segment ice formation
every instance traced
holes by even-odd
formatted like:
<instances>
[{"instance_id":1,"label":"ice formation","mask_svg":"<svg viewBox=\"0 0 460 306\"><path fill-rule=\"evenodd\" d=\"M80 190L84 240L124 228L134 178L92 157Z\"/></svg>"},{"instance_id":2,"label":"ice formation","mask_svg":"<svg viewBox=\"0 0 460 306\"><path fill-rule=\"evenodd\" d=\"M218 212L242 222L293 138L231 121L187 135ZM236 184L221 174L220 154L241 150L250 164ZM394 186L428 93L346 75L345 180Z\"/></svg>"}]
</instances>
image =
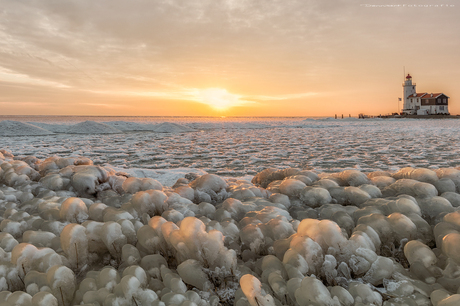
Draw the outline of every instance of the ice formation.
<instances>
[{"instance_id":1,"label":"ice formation","mask_svg":"<svg viewBox=\"0 0 460 306\"><path fill-rule=\"evenodd\" d=\"M336 173L320 173L292 168L263 170L250 180L239 178L225 178L214 174L192 175L178 179L171 187L151 178L134 177L110 167L101 167L84 157L50 158L16 157L8 151L0 151L0 305L201 305L294 305L341 305L457 305L460 300L460 194L460 170L450 168L433 170L422 168L404 168L396 172L364 172L349 170Z\"/></svg>"},{"instance_id":2,"label":"ice formation","mask_svg":"<svg viewBox=\"0 0 460 306\"><path fill-rule=\"evenodd\" d=\"M35 136L50 135L55 133L78 134L89 134L93 135L98 134L115 134L127 132L135 132L140 131L145 132L168 133L180 133L194 131L194 129L180 124L169 122L165 122L153 125L151 124L143 124L132 122L119 121L99 122L89 120L72 124L52 124L41 122L32 122L28 123L24 122L8 120L2 120L0 123L0 136Z\"/></svg>"},{"instance_id":3,"label":"ice formation","mask_svg":"<svg viewBox=\"0 0 460 306\"><path fill-rule=\"evenodd\" d=\"M165 122L153 126L152 129L153 131L163 133L172 133L189 132L194 130L194 129L175 123Z\"/></svg>"},{"instance_id":4,"label":"ice formation","mask_svg":"<svg viewBox=\"0 0 460 306\"><path fill-rule=\"evenodd\" d=\"M93 121L84 121L68 127L67 131L65 132L72 134L108 134L121 133L121 131L111 126L106 124Z\"/></svg>"},{"instance_id":5,"label":"ice formation","mask_svg":"<svg viewBox=\"0 0 460 306\"><path fill-rule=\"evenodd\" d=\"M20 122L18 121L4 120L0 122L0 136L31 136L46 135L53 134L53 132L32 124Z\"/></svg>"}]
</instances>

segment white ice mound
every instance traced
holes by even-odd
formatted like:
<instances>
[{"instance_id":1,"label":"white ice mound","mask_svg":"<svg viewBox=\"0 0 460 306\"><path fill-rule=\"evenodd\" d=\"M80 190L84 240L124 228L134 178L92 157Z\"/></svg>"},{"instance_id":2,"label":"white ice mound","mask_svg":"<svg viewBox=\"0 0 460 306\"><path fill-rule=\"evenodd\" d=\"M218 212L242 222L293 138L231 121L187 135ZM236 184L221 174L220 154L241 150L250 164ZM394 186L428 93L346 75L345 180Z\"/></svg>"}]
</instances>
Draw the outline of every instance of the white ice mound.
<instances>
[{"instance_id":1,"label":"white ice mound","mask_svg":"<svg viewBox=\"0 0 460 306\"><path fill-rule=\"evenodd\" d=\"M150 125L137 123L136 122L116 121L108 121L110 122L105 122L103 123L107 125L122 131L124 132L137 131L147 131L151 130L151 129Z\"/></svg>"},{"instance_id":2,"label":"white ice mound","mask_svg":"<svg viewBox=\"0 0 460 306\"><path fill-rule=\"evenodd\" d=\"M189 132L194 131L194 129L178 124L174 123L166 122L153 126L152 130L155 132L168 133L172 133Z\"/></svg>"},{"instance_id":3,"label":"white ice mound","mask_svg":"<svg viewBox=\"0 0 460 306\"><path fill-rule=\"evenodd\" d=\"M0 136L33 136L48 135L53 134L53 132L37 126L27 123L20 122L16 121L4 120L0 122Z\"/></svg>"},{"instance_id":4,"label":"white ice mound","mask_svg":"<svg viewBox=\"0 0 460 306\"><path fill-rule=\"evenodd\" d=\"M68 128L67 133L74 134L109 134L122 133L122 131L106 124L93 121L86 121L73 125Z\"/></svg>"}]
</instances>

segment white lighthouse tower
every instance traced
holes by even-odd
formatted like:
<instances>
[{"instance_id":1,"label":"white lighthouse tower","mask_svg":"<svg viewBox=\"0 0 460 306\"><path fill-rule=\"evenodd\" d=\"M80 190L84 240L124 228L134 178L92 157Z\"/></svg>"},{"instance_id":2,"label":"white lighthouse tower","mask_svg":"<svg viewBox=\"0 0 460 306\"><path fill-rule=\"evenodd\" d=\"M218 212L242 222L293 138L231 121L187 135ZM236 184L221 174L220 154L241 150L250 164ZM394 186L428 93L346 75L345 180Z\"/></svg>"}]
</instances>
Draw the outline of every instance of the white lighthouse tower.
<instances>
[{"instance_id":1,"label":"white lighthouse tower","mask_svg":"<svg viewBox=\"0 0 460 306\"><path fill-rule=\"evenodd\" d=\"M415 109L414 105L412 105L411 101L410 96L415 96L413 95L417 93L415 88L416 86L415 82L413 85L412 81L412 77L408 74L405 81L402 86L403 86L403 97L404 101L403 108L403 113L410 115L415 114Z\"/></svg>"}]
</instances>

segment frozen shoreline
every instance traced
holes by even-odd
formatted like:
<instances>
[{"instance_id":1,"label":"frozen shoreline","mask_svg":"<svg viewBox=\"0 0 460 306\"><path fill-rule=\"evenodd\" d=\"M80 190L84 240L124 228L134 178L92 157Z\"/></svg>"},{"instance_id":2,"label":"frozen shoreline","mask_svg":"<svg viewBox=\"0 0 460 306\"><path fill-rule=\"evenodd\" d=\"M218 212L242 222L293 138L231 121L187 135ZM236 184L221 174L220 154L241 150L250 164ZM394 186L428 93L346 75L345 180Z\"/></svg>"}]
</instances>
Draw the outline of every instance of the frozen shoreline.
<instances>
[{"instance_id":1,"label":"frozen shoreline","mask_svg":"<svg viewBox=\"0 0 460 306\"><path fill-rule=\"evenodd\" d=\"M417 299L425 306L436 300L443 303L458 299L460 259L458 248L460 237L460 170L451 167L436 170L405 168L396 172L374 171L366 174L357 170L328 173L290 168L281 170L266 169L253 177L236 178L222 177L191 168L168 170L129 169L96 166L86 157L51 157L41 160L31 156L22 158L1 150L0 159L0 276L1 298L9 304L31 301L38 305L70 305L99 303L110 305L226 305L255 305L252 300L265 301L264 305L303 305L316 300L318 305L359 305L360 301L381 306Z\"/></svg>"}]
</instances>

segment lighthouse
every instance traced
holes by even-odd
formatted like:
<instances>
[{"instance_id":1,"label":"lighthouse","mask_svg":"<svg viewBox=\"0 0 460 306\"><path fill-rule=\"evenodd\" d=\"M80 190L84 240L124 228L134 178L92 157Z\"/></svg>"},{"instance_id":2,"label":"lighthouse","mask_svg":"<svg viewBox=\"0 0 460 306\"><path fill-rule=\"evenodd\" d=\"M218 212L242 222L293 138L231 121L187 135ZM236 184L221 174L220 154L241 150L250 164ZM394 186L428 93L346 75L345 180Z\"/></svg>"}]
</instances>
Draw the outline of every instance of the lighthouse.
<instances>
[{"instance_id":1,"label":"lighthouse","mask_svg":"<svg viewBox=\"0 0 460 306\"><path fill-rule=\"evenodd\" d=\"M443 93L417 93L415 88L416 84L412 82L412 78L410 74L408 74L405 79L405 82L402 84L403 88L403 93L404 101L403 108L402 112L407 115L430 115L445 114L449 114L448 107L448 101L449 97Z\"/></svg>"},{"instance_id":2,"label":"lighthouse","mask_svg":"<svg viewBox=\"0 0 460 306\"><path fill-rule=\"evenodd\" d=\"M409 98L417 93L415 88L416 86L415 82L413 85L412 80L412 78L410 74L408 74L405 81L402 86L403 86L403 94L404 100L403 109L403 113L410 115L416 114L415 113L415 109L416 109L413 104L412 99Z\"/></svg>"}]
</instances>

